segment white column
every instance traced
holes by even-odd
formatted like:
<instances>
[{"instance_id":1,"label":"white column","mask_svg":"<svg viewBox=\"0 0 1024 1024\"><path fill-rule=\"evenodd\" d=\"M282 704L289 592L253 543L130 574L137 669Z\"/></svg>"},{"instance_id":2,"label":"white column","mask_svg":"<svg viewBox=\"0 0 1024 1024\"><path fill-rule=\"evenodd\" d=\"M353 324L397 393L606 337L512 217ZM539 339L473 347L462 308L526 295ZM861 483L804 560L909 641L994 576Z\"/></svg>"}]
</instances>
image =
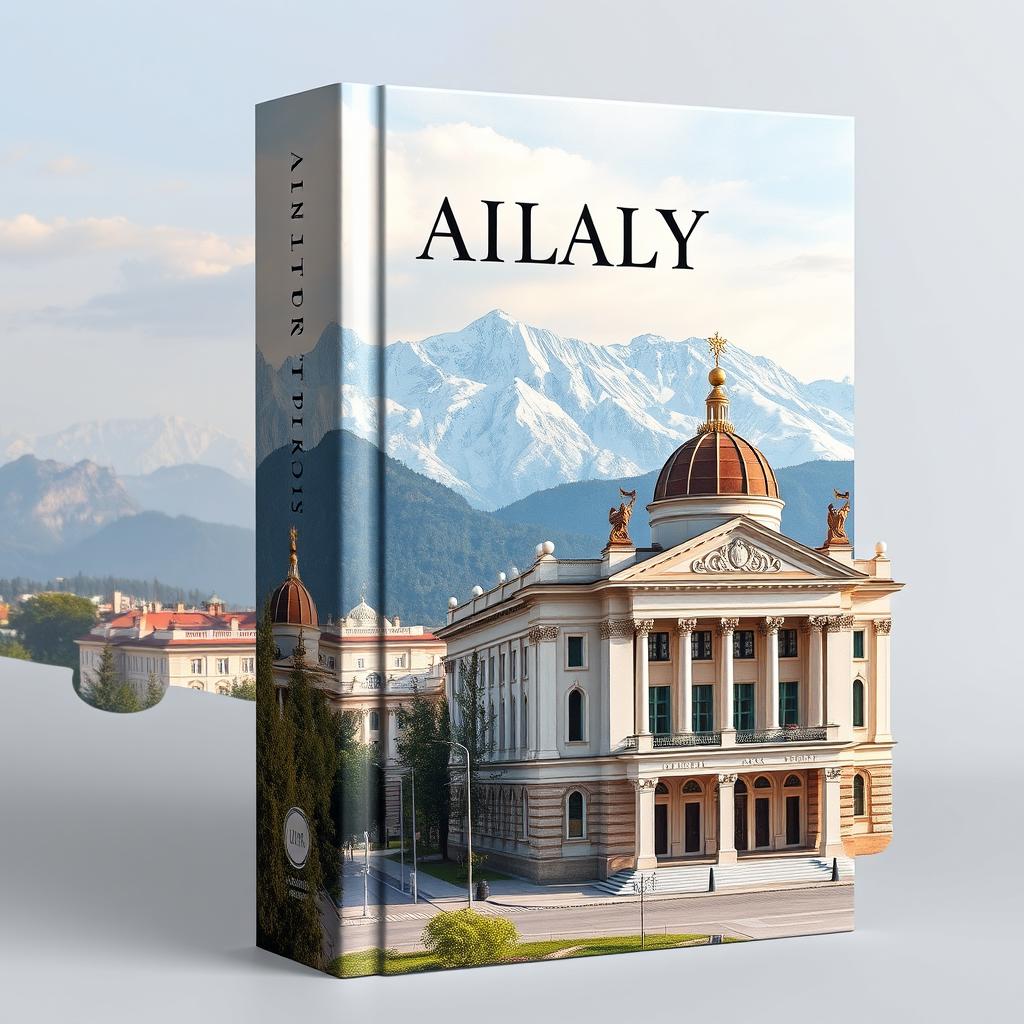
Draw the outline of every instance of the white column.
<instances>
[{"instance_id":1,"label":"white column","mask_svg":"<svg viewBox=\"0 0 1024 1024\"><path fill-rule=\"evenodd\" d=\"M558 625L540 626L531 631L531 642L536 636L536 678L534 682L537 699L536 720L538 725L536 742L538 758L558 758L557 733L558 716L557 695L557 647Z\"/></svg>"},{"instance_id":2,"label":"white column","mask_svg":"<svg viewBox=\"0 0 1024 1024\"><path fill-rule=\"evenodd\" d=\"M737 853L735 845L735 806L734 787L737 776L733 774L720 774L718 778L718 855L717 859L719 864L735 864L737 860Z\"/></svg>"},{"instance_id":3,"label":"white column","mask_svg":"<svg viewBox=\"0 0 1024 1024\"><path fill-rule=\"evenodd\" d=\"M808 620L809 649L808 672L808 726L814 727L824 724L823 677L823 630L827 622L827 616L810 616Z\"/></svg>"},{"instance_id":4,"label":"white column","mask_svg":"<svg viewBox=\"0 0 1024 1024\"><path fill-rule=\"evenodd\" d=\"M779 663L778 630L785 621L783 617L766 617L763 624L763 631L767 639L766 664L766 683L769 704L766 728L770 730L777 730L779 726Z\"/></svg>"},{"instance_id":5,"label":"white column","mask_svg":"<svg viewBox=\"0 0 1024 1024\"><path fill-rule=\"evenodd\" d=\"M514 723L512 717L512 693L510 648L506 646L505 651L505 679L504 683L505 691L505 724L504 745L506 758L511 758L514 753L514 746L512 740L514 732Z\"/></svg>"},{"instance_id":6,"label":"white column","mask_svg":"<svg viewBox=\"0 0 1024 1024\"><path fill-rule=\"evenodd\" d=\"M387 730L387 743L386 747L388 759L393 760L397 759L398 754L397 745L397 709L393 707L388 709Z\"/></svg>"},{"instance_id":7,"label":"white column","mask_svg":"<svg viewBox=\"0 0 1024 1024\"><path fill-rule=\"evenodd\" d=\"M673 704L675 711L674 730L678 733L687 733L693 730L692 700L692 634L697 624L697 618L679 618L677 624L678 644L679 648L678 657L677 692Z\"/></svg>"},{"instance_id":8,"label":"white column","mask_svg":"<svg viewBox=\"0 0 1024 1024\"><path fill-rule=\"evenodd\" d=\"M874 695L874 741L879 742L890 742L892 738L891 731L891 705L890 682L891 661L890 646L891 618L874 621L874 632L875 648L873 653L875 690ZM867 704L870 691L864 695Z\"/></svg>"},{"instance_id":9,"label":"white column","mask_svg":"<svg viewBox=\"0 0 1024 1024\"><path fill-rule=\"evenodd\" d=\"M654 828L657 778L633 780L636 795L635 806L635 856L634 867L640 870L657 867Z\"/></svg>"},{"instance_id":10,"label":"white column","mask_svg":"<svg viewBox=\"0 0 1024 1024\"><path fill-rule=\"evenodd\" d=\"M720 647L720 673L719 677L720 687L720 696L719 703L720 711L718 727L723 734L734 732L733 635L739 623L738 618L722 618L719 625Z\"/></svg>"},{"instance_id":11,"label":"white column","mask_svg":"<svg viewBox=\"0 0 1024 1024\"><path fill-rule=\"evenodd\" d=\"M537 677L539 668L537 655L538 651L537 641L534 637L534 631L531 631L529 638L530 643L525 652L525 657L530 660L527 689L527 757L535 757L538 747L539 721L539 707Z\"/></svg>"},{"instance_id":12,"label":"white column","mask_svg":"<svg viewBox=\"0 0 1024 1024\"><path fill-rule=\"evenodd\" d=\"M822 854L826 859L843 855L841 832L841 783L842 769L837 767L823 769L823 805Z\"/></svg>"},{"instance_id":13,"label":"white column","mask_svg":"<svg viewBox=\"0 0 1024 1024\"><path fill-rule=\"evenodd\" d=\"M650 734L649 691L648 636L653 627L653 619L634 620L635 644L635 696L636 700L635 719L635 730L637 734Z\"/></svg>"}]
</instances>

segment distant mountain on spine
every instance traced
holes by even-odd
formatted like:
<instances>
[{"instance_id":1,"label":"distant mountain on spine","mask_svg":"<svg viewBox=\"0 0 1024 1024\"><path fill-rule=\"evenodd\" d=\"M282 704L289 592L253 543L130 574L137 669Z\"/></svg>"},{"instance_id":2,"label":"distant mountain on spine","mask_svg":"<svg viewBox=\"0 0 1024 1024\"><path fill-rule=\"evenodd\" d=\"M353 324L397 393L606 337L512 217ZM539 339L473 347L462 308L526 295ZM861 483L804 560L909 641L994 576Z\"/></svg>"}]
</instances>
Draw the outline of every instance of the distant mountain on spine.
<instances>
[{"instance_id":1,"label":"distant mountain on spine","mask_svg":"<svg viewBox=\"0 0 1024 1024\"><path fill-rule=\"evenodd\" d=\"M660 466L671 451L694 434L703 417L710 357L704 339L671 340L646 333L620 345L600 346L525 324L496 309L460 330L413 342L397 341L385 350L387 454L464 496L475 508L494 509L560 482L637 476ZM804 384L771 360L730 345L721 362L729 375L732 419L738 432L762 449L775 468L818 460L851 460L853 452L853 385L825 380ZM376 440L379 399L363 367L369 364L361 338L332 324L305 359L306 374L313 379L331 379L341 366L343 426L364 439ZM257 376L282 409L288 408L293 388L288 366L273 369L257 353ZM310 447L333 427L329 399L323 409L307 408L304 432ZM290 439L270 433L257 439L257 456L261 460ZM263 424L288 423L289 417L265 416Z\"/></svg>"},{"instance_id":2,"label":"distant mountain on spine","mask_svg":"<svg viewBox=\"0 0 1024 1024\"><path fill-rule=\"evenodd\" d=\"M65 463L75 463L84 459L113 468L120 474L145 474L166 466L199 463L217 468L242 479L252 479L254 475L254 448L220 430L195 424L177 416L154 416L142 419L113 419L80 423L46 435L0 435L0 463L28 454Z\"/></svg>"}]
</instances>

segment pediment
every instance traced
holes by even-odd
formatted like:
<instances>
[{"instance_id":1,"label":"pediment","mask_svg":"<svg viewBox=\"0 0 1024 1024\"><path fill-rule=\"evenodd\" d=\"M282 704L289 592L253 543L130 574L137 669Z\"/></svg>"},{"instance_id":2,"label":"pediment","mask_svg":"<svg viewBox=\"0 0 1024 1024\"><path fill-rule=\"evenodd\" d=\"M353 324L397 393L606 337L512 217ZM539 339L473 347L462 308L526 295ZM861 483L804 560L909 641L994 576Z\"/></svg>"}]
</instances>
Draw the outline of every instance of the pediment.
<instances>
[{"instance_id":1,"label":"pediment","mask_svg":"<svg viewBox=\"0 0 1024 1024\"><path fill-rule=\"evenodd\" d=\"M744 517L738 517L722 525L670 548L613 575L610 580L618 582L663 582L676 581L722 583L826 580L838 581L864 578L862 573Z\"/></svg>"}]
</instances>

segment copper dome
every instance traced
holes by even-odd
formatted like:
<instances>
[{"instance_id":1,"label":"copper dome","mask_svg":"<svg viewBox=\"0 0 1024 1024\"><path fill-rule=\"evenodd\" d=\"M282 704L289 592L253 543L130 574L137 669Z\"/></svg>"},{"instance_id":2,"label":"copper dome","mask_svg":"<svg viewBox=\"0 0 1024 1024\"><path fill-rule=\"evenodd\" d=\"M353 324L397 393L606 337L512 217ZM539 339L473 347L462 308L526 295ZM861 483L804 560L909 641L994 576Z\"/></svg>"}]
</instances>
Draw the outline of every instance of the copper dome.
<instances>
[{"instance_id":1,"label":"copper dome","mask_svg":"<svg viewBox=\"0 0 1024 1024\"><path fill-rule=\"evenodd\" d=\"M270 598L270 611L271 621L276 624L286 624L318 627L318 618L316 606L307 588L297 577L289 577L275 589Z\"/></svg>"},{"instance_id":2,"label":"copper dome","mask_svg":"<svg viewBox=\"0 0 1024 1024\"><path fill-rule=\"evenodd\" d=\"M710 430L699 434L682 445L666 461L657 480L653 501L689 496L722 495L752 495L779 498L775 475L765 456L746 440L730 431Z\"/></svg>"},{"instance_id":3,"label":"copper dome","mask_svg":"<svg viewBox=\"0 0 1024 1024\"><path fill-rule=\"evenodd\" d=\"M272 593L269 603L271 623L318 627L318 615L316 606L310 593L299 577L297 561L297 532L293 526L290 531L290 555L288 576Z\"/></svg>"}]
</instances>

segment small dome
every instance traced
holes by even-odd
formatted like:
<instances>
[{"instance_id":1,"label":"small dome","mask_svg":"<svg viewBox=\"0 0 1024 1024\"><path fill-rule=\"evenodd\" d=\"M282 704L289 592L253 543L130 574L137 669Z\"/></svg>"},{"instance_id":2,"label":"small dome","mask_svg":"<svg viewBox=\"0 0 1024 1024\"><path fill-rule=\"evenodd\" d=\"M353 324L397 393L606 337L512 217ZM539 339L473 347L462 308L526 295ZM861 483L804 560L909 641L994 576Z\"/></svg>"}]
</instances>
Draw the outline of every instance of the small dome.
<instances>
[{"instance_id":1,"label":"small dome","mask_svg":"<svg viewBox=\"0 0 1024 1024\"><path fill-rule=\"evenodd\" d=\"M270 599L270 609L271 621L276 624L285 624L318 627L318 613L314 602L308 590L299 577L289 577L275 589Z\"/></svg>"},{"instance_id":2,"label":"small dome","mask_svg":"<svg viewBox=\"0 0 1024 1024\"><path fill-rule=\"evenodd\" d=\"M346 615L346 620L350 622L363 623L370 625L374 625L378 622L379 616L377 612L365 602L365 596L362 596L359 603L348 611Z\"/></svg>"},{"instance_id":3,"label":"small dome","mask_svg":"<svg viewBox=\"0 0 1024 1024\"><path fill-rule=\"evenodd\" d=\"M684 443L666 461L657 480L653 498L655 502L680 497L714 495L749 495L779 498L779 492L775 475L765 456L749 442L731 431L714 430L701 433Z\"/></svg>"},{"instance_id":4,"label":"small dome","mask_svg":"<svg viewBox=\"0 0 1024 1024\"><path fill-rule=\"evenodd\" d=\"M318 614L315 603L309 591L299 577L297 553L297 530L293 527L289 530L290 538L289 568L286 579L275 589L270 598L270 614L272 623L305 626L319 628Z\"/></svg>"}]
</instances>

